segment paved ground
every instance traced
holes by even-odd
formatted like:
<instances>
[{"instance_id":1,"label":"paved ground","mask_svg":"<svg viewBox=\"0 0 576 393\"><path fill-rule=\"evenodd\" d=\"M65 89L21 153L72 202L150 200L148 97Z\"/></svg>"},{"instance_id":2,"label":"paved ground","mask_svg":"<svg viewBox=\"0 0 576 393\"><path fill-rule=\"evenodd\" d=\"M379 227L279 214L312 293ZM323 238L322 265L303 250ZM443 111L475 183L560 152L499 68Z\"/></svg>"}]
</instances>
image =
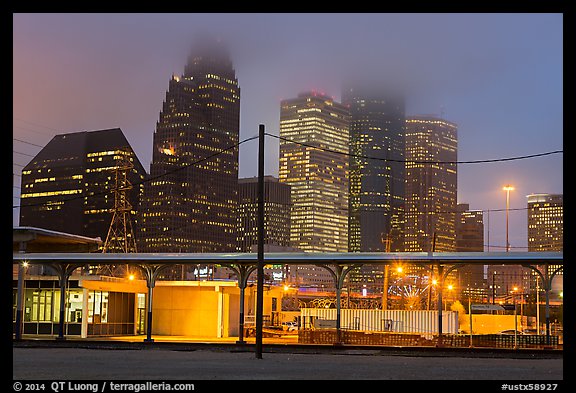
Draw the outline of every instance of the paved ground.
<instances>
[{"instance_id":1,"label":"paved ground","mask_svg":"<svg viewBox=\"0 0 576 393\"><path fill-rule=\"evenodd\" d=\"M541 358L469 357L451 356L411 356L384 354L380 351L362 350L349 350L338 353L309 353L263 352L263 359L257 359L253 350L244 351L213 349L181 350L152 347L145 349L92 349L68 347L29 347L13 346L13 380L39 379L56 380L185 380L356 380L374 379L387 380L482 380L529 381L538 382L563 379L563 361L561 356L547 356Z\"/></svg>"}]
</instances>

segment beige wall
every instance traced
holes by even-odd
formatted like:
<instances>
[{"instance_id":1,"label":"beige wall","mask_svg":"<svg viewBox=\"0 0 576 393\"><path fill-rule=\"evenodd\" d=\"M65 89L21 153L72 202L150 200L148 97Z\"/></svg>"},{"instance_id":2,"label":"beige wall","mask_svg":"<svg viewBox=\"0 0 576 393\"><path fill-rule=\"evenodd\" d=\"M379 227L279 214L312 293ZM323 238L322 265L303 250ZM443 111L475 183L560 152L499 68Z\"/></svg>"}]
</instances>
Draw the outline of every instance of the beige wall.
<instances>
[{"instance_id":1,"label":"beige wall","mask_svg":"<svg viewBox=\"0 0 576 393\"><path fill-rule=\"evenodd\" d=\"M239 306L240 292L235 283L228 283L221 285L211 282L168 282L157 282L153 293L152 334L159 335L205 337L234 337L239 335ZM268 315L272 314L272 297L276 298L276 311L280 312L283 292L281 288L272 288L264 293L263 315ZM245 295L245 315L254 314L256 307L255 290L251 297L247 288Z\"/></svg>"},{"instance_id":2,"label":"beige wall","mask_svg":"<svg viewBox=\"0 0 576 393\"><path fill-rule=\"evenodd\" d=\"M158 335L209 337L233 337L239 335L239 309L240 291L234 282L218 285L218 282L204 282L200 285L193 282L157 282L153 295L152 333ZM264 315L270 315L272 307L272 297L276 297L278 312L281 307L282 291L275 288L264 293ZM250 296L246 289L245 298L245 315L249 315L250 310L254 314L256 295Z\"/></svg>"},{"instance_id":3,"label":"beige wall","mask_svg":"<svg viewBox=\"0 0 576 393\"><path fill-rule=\"evenodd\" d=\"M190 336L200 336L217 337L218 292L212 287L181 287L173 286L167 287L158 285L154 288L153 299L153 312L152 333L157 335Z\"/></svg>"},{"instance_id":4,"label":"beige wall","mask_svg":"<svg viewBox=\"0 0 576 393\"><path fill-rule=\"evenodd\" d=\"M239 301L240 303L239 289L235 289L237 293L229 293L227 297L229 314L228 312L228 336L239 336Z\"/></svg>"}]
</instances>

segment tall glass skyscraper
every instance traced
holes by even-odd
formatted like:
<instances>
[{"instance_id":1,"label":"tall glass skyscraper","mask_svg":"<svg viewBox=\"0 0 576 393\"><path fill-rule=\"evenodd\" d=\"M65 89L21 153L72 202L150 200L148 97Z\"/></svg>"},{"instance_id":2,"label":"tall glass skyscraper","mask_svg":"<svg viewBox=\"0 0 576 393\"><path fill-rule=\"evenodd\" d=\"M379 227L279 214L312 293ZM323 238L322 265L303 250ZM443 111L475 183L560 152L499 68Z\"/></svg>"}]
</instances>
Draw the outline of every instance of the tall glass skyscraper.
<instances>
[{"instance_id":1,"label":"tall glass skyscraper","mask_svg":"<svg viewBox=\"0 0 576 393\"><path fill-rule=\"evenodd\" d=\"M451 252L455 251L456 245L455 223L457 207L457 124L432 116L409 116L406 121L406 206L405 251L422 251Z\"/></svg>"},{"instance_id":2,"label":"tall glass skyscraper","mask_svg":"<svg viewBox=\"0 0 576 393\"><path fill-rule=\"evenodd\" d=\"M153 155L150 170L151 180L146 184L142 207L142 229L139 248L148 252L223 252L236 250L236 238L235 234L238 178L238 147L234 147L239 141L240 90L227 48L219 40L202 36L196 43L181 77L172 76L153 139Z\"/></svg>"},{"instance_id":3,"label":"tall glass skyscraper","mask_svg":"<svg viewBox=\"0 0 576 393\"><path fill-rule=\"evenodd\" d=\"M300 94L297 98L281 101L280 124L280 137L289 140L280 140L280 157L279 180L290 185L292 205L290 245L303 251L314 252L348 252L348 140L349 112L343 105L322 94L309 92Z\"/></svg>"},{"instance_id":4,"label":"tall glass skyscraper","mask_svg":"<svg viewBox=\"0 0 576 393\"><path fill-rule=\"evenodd\" d=\"M404 155L405 149L405 110L404 99L400 95L367 88L347 87L342 92L342 103L347 106L351 114L350 133L350 152L349 171L350 175L349 214L349 252L363 252L386 251L386 242L390 241L389 251L402 251L402 242L405 181Z\"/></svg>"},{"instance_id":5,"label":"tall glass skyscraper","mask_svg":"<svg viewBox=\"0 0 576 393\"><path fill-rule=\"evenodd\" d=\"M342 94L342 103L348 107L351 115L350 131L349 188L349 239L348 244L351 252L403 251L403 219L405 180L404 154L405 150L405 107L402 95L382 88L368 87L364 85L349 85L344 88ZM367 264L352 272L349 277L350 285L354 288L354 284L367 288L368 292L382 292L383 270L381 266Z\"/></svg>"}]
</instances>

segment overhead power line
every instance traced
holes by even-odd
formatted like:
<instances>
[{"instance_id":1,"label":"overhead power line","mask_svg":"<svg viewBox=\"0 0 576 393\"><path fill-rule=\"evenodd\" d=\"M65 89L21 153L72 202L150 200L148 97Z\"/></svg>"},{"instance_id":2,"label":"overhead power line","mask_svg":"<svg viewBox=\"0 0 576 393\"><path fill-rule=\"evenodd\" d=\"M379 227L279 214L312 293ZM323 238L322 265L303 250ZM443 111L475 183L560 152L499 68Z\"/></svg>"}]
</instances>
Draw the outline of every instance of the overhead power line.
<instances>
[{"instance_id":1,"label":"overhead power line","mask_svg":"<svg viewBox=\"0 0 576 393\"><path fill-rule=\"evenodd\" d=\"M49 129L54 131L58 131L58 130L52 127L29 121L18 117L14 117L13 119L29 124L35 126L37 126Z\"/></svg>"},{"instance_id":2,"label":"overhead power line","mask_svg":"<svg viewBox=\"0 0 576 393\"><path fill-rule=\"evenodd\" d=\"M223 153L236 148L244 143L251 141L258 138L258 135L245 139L227 148L221 150L196 161L186 164L174 169L155 176L149 177L143 180L132 184L134 186L140 185L177 172L208 160ZM19 205L14 205L13 208L26 207L44 206L49 204L53 202L43 202L23 206ZM113 192L117 189L113 188L107 190L91 194L90 197L106 194ZM80 195L66 199L58 201L63 203L79 199L86 197L86 195Z\"/></svg>"},{"instance_id":3,"label":"overhead power line","mask_svg":"<svg viewBox=\"0 0 576 393\"><path fill-rule=\"evenodd\" d=\"M554 154L563 153L561 150L531 155L517 157L485 160L463 161L418 161L396 160L373 157L340 152L304 143L294 141L287 138L277 136L266 132L265 135L278 139L316 149L348 156L375 160L399 162L425 163L430 164L434 163L439 164L458 164L498 162L525 159ZM243 140L238 143L227 148L219 151L204 158L163 173L143 180L139 182L136 182L132 185L140 185L177 172L191 166L198 164L225 152L233 149L247 142L258 138L257 135ZM91 197L106 194L114 191L114 189L110 189L104 191L92 194ZM13 138L13 140L39 147L44 147L39 145L16 138ZM436 212L427 212L431 214L444 214L455 213L458 211L440 211ZM85 197L84 195L73 197L61 201L64 202L71 201ZM489 209L480 211L484 212L491 212L503 211L506 209ZM29 204L25 207L41 206L47 203ZM507 209L510 210L526 210L526 208ZM17 208L21 207L20 204L12 207ZM24 165L13 163L18 166L24 167ZM389 210L383 207L381 210ZM372 208L369 210L380 210ZM24 153L16 152L21 154L28 155Z\"/></svg>"},{"instance_id":4,"label":"overhead power line","mask_svg":"<svg viewBox=\"0 0 576 393\"><path fill-rule=\"evenodd\" d=\"M23 143L38 147L42 148L46 147L41 145L36 144L26 141L25 141L17 138L13 138L13 140Z\"/></svg>"},{"instance_id":5,"label":"overhead power line","mask_svg":"<svg viewBox=\"0 0 576 393\"><path fill-rule=\"evenodd\" d=\"M32 157L32 158L36 156L29 154L21 152L15 151L13 149L13 153L20 154L25 156Z\"/></svg>"},{"instance_id":6,"label":"overhead power line","mask_svg":"<svg viewBox=\"0 0 576 393\"><path fill-rule=\"evenodd\" d=\"M283 137L275 135L266 132L265 135L284 141L315 149L347 156L351 157L390 162L421 164L471 164L484 163L501 162L518 160L538 157L556 154L563 153L563 150L558 150L542 153L515 157L494 159L482 160L458 161L441 161L419 160L400 160L367 156L341 152L301 142L299 142Z\"/></svg>"},{"instance_id":7,"label":"overhead power line","mask_svg":"<svg viewBox=\"0 0 576 393\"><path fill-rule=\"evenodd\" d=\"M484 213L488 212L496 212L515 211L528 210L530 207L524 207L522 208L513 208L505 209L507 208L491 209L472 209L463 211L457 210L430 211L426 212L421 212L411 213L406 211L402 211L404 216L410 216L424 214L438 214L436 215L445 214L467 213L474 212L480 212ZM380 212L380 211L393 213L401 211L390 207L371 207L369 208L362 208L354 209L355 212ZM278 202L274 202L274 204L279 205L288 206L290 207L294 205L293 203ZM536 209L533 206L532 209Z\"/></svg>"},{"instance_id":8,"label":"overhead power line","mask_svg":"<svg viewBox=\"0 0 576 393\"><path fill-rule=\"evenodd\" d=\"M46 137L48 137L53 136L45 132L43 132L29 128L15 125L13 125L13 128L26 131L36 133L34 134L42 135Z\"/></svg>"}]
</instances>

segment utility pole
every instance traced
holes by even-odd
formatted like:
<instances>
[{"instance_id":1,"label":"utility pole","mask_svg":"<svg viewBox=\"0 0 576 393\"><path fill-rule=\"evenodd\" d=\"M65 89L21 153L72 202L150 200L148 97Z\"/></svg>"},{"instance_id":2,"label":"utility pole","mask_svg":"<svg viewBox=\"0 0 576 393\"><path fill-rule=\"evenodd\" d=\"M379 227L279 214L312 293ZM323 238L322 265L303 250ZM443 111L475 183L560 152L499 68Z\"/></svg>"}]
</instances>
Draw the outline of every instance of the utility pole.
<instances>
[{"instance_id":1,"label":"utility pole","mask_svg":"<svg viewBox=\"0 0 576 393\"><path fill-rule=\"evenodd\" d=\"M382 305L382 310L387 310L388 299L389 277L389 266L387 263L384 267L384 280L383 284ZM391 247L390 233L388 233L384 239L383 237L381 241L385 243L385 252L389 254Z\"/></svg>"},{"instance_id":2,"label":"utility pole","mask_svg":"<svg viewBox=\"0 0 576 393\"><path fill-rule=\"evenodd\" d=\"M428 291L427 306L427 310L430 310L431 301L432 293L432 284L430 281L428 284ZM432 248L431 253L435 252L436 240L436 233L434 230L433 237ZM433 276L434 268L434 265L431 265L430 280Z\"/></svg>"},{"instance_id":3,"label":"utility pole","mask_svg":"<svg viewBox=\"0 0 576 393\"><path fill-rule=\"evenodd\" d=\"M264 287L263 283L264 277L264 232L265 228L264 215L264 147L265 127L261 123L259 126L259 140L258 163L258 212L257 219L258 225L257 264L257 291L256 314L256 359L262 359L263 313L263 291Z\"/></svg>"},{"instance_id":4,"label":"utility pole","mask_svg":"<svg viewBox=\"0 0 576 393\"><path fill-rule=\"evenodd\" d=\"M514 190L514 187L510 186L511 185L507 185L502 188L506 191L506 252L510 252L509 233L509 209L510 195L510 191Z\"/></svg>"}]
</instances>

